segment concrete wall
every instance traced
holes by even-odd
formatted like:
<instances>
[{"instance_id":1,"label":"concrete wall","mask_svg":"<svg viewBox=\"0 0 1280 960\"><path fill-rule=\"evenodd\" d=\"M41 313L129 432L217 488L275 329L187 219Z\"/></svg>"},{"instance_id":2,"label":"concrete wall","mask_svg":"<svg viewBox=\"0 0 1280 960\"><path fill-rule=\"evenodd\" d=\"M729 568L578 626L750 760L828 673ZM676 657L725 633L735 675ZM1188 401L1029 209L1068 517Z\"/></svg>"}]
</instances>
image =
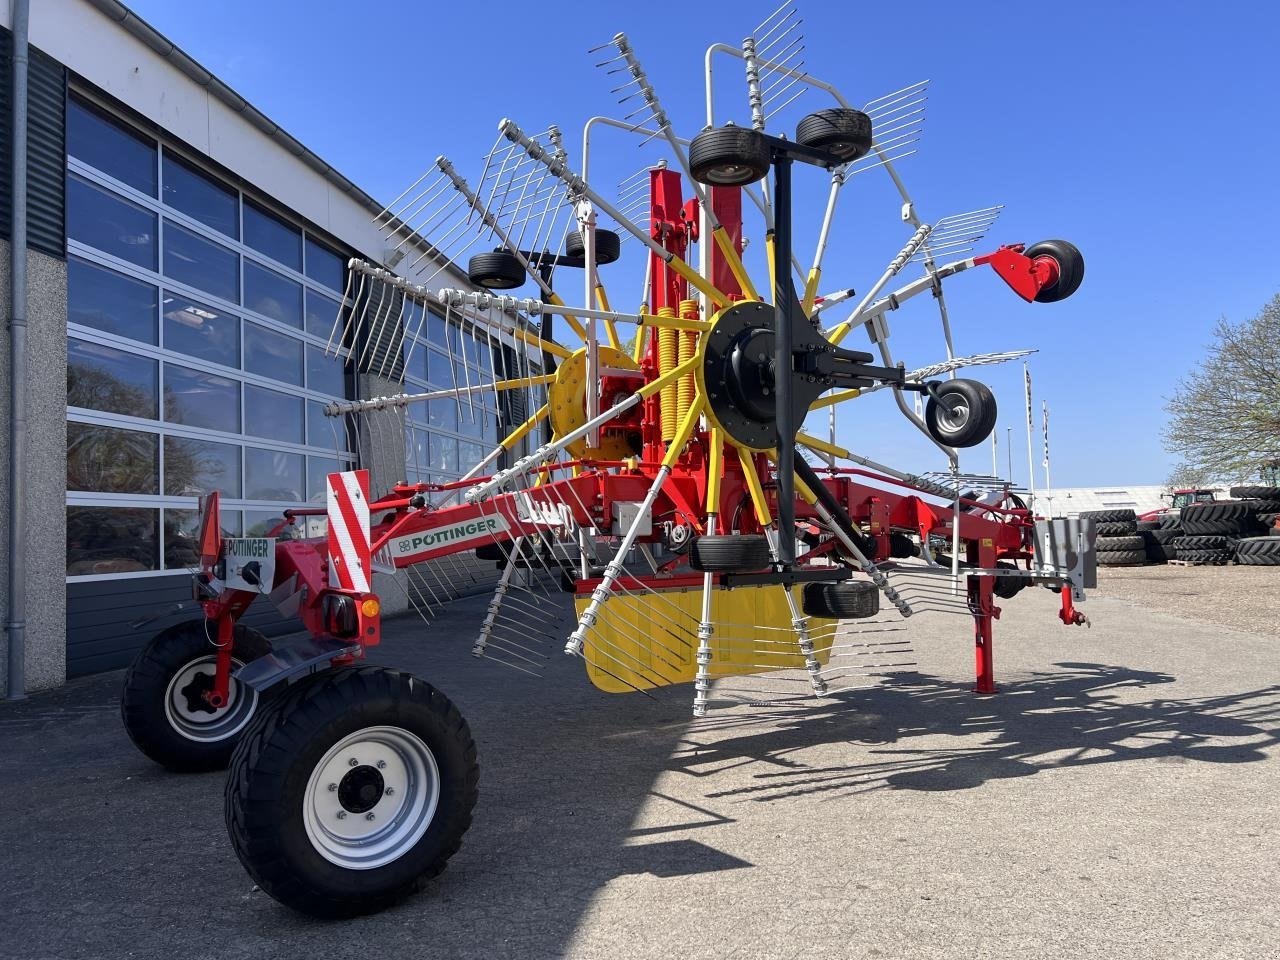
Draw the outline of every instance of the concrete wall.
<instances>
[{"instance_id":1,"label":"concrete wall","mask_svg":"<svg viewBox=\"0 0 1280 960\"><path fill-rule=\"evenodd\" d=\"M27 561L26 688L29 692L61 685L65 677L66 639L66 537L65 533L66 449L66 263L39 253L28 252L27 419ZM9 617L7 519L12 498L8 486L9 444L9 335L7 321L0 333L0 366L3 388L0 392L0 451L0 517L7 518L0 526L0 623ZM9 312L9 243L0 240L0 298L6 318ZM8 634L0 642L0 691L7 685Z\"/></svg>"}]
</instances>

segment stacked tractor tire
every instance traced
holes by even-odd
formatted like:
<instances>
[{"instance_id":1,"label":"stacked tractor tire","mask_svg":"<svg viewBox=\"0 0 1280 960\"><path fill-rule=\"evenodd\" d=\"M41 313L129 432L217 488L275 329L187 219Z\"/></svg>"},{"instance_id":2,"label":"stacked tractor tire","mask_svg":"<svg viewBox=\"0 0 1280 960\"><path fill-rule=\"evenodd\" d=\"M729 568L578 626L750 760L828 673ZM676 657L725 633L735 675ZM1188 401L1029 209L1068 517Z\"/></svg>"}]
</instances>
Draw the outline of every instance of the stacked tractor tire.
<instances>
[{"instance_id":1,"label":"stacked tractor tire","mask_svg":"<svg viewBox=\"0 0 1280 960\"><path fill-rule=\"evenodd\" d=\"M1167 516L1156 520L1139 521L1132 510L1107 510L1082 513L1081 517L1094 519L1097 533L1095 545L1098 564L1104 566L1132 566L1176 560L1197 565L1225 565L1233 562L1243 565L1280 567L1280 487L1243 486L1230 488L1231 500L1200 503L1182 508L1180 516Z\"/></svg>"}]
</instances>

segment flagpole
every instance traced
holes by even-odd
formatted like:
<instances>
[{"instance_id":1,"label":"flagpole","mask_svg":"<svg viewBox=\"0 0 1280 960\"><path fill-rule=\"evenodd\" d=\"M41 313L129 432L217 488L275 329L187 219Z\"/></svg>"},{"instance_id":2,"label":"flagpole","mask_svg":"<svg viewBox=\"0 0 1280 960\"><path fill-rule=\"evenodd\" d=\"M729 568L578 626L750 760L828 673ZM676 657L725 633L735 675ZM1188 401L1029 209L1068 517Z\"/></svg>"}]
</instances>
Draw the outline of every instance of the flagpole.
<instances>
[{"instance_id":1,"label":"flagpole","mask_svg":"<svg viewBox=\"0 0 1280 960\"><path fill-rule=\"evenodd\" d=\"M1026 394L1027 426L1027 448L1029 475L1029 492L1030 502L1029 507L1034 511L1035 490L1034 471L1034 456L1032 447L1033 437L1033 426L1032 383L1028 364L1024 362L1024 374Z\"/></svg>"},{"instance_id":2,"label":"flagpole","mask_svg":"<svg viewBox=\"0 0 1280 960\"><path fill-rule=\"evenodd\" d=\"M992 458L992 477L999 478L998 457L998 430L993 430L991 436Z\"/></svg>"},{"instance_id":3,"label":"flagpole","mask_svg":"<svg viewBox=\"0 0 1280 960\"><path fill-rule=\"evenodd\" d=\"M1050 472L1049 441L1049 410L1047 405L1047 401L1042 401L1042 414L1043 436L1044 451L1043 464L1045 475L1045 485L1047 489L1051 489Z\"/></svg>"}]
</instances>

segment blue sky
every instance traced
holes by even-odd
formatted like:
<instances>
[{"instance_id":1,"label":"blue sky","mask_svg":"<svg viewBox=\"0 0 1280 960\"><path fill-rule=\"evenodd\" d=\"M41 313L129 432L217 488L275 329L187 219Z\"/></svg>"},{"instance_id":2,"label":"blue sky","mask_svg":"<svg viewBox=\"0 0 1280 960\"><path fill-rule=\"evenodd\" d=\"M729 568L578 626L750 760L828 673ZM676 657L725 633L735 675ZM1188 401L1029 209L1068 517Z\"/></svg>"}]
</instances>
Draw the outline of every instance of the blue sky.
<instances>
[{"instance_id":1,"label":"blue sky","mask_svg":"<svg viewBox=\"0 0 1280 960\"><path fill-rule=\"evenodd\" d=\"M1274 63L1280 6L1266 3L1089 2L1056 5L852 4L802 2L807 67L860 103L927 77L933 81L920 153L899 165L924 220L996 203L1008 205L989 239L995 243L1063 237L1079 245L1088 261L1086 280L1076 296L1057 305L1024 304L988 270L961 275L946 287L960 354L1029 346L1036 399L1050 402L1054 486L1162 483L1171 463L1160 444L1164 399L1201 357L1217 318L1250 318L1280 287L1272 244L1280 207L1275 171L1280 145ZM594 113L618 114L609 81L586 50L626 31L679 131L690 137L703 124L702 54L711 41L735 44L775 8L773 1L654 6L626 5L584 13L577 3L350 3L132 0L135 11L373 196L391 200L442 152L474 172L503 115L534 131L557 122L575 145L583 122ZM886 177L872 173L845 190L822 287L867 289L905 238ZM914 469L938 469L938 457L879 396L844 405L839 428L841 441L879 459ZM1020 364L978 369L1001 401L1000 438L1013 426L1015 480L1027 474ZM894 351L911 368L942 356L936 313L927 301L895 318ZM656 158L620 137L597 148L609 156L596 183L611 184ZM806 170L796 228L801 251L811 249L826 178ZM723 59L716 91L726 120L747 118L738 62ZM640 295L631 265L615 267L613 301L629 304ZM828 102L809 92L780 117L777 133ZM965 455L966 470L990 471L989 447ZM1037 486L1044 483L1036 437Z\"/></svg>"}]
</instances>

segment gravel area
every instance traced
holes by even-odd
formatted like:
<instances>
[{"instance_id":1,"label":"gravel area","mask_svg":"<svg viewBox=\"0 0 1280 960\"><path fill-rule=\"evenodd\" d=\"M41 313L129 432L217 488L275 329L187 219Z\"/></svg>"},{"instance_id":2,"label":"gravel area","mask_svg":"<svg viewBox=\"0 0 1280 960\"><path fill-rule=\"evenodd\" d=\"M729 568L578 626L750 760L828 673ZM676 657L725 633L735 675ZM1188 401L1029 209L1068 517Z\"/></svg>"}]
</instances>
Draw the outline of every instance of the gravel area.
<instances>
[{"instance_id":1,"label":"gravel area","mask_svg":"<svg viewBox=\"0 0 1280 960\"><path fill-rule=\"evenodd\" d=\"M1139 567L1098 567L1098 593L1189 620L1219 625L1266 636L1280 633L1280 567L1254 566L1197 566L1154 565Z\"/></svg>"}]
</instances>

